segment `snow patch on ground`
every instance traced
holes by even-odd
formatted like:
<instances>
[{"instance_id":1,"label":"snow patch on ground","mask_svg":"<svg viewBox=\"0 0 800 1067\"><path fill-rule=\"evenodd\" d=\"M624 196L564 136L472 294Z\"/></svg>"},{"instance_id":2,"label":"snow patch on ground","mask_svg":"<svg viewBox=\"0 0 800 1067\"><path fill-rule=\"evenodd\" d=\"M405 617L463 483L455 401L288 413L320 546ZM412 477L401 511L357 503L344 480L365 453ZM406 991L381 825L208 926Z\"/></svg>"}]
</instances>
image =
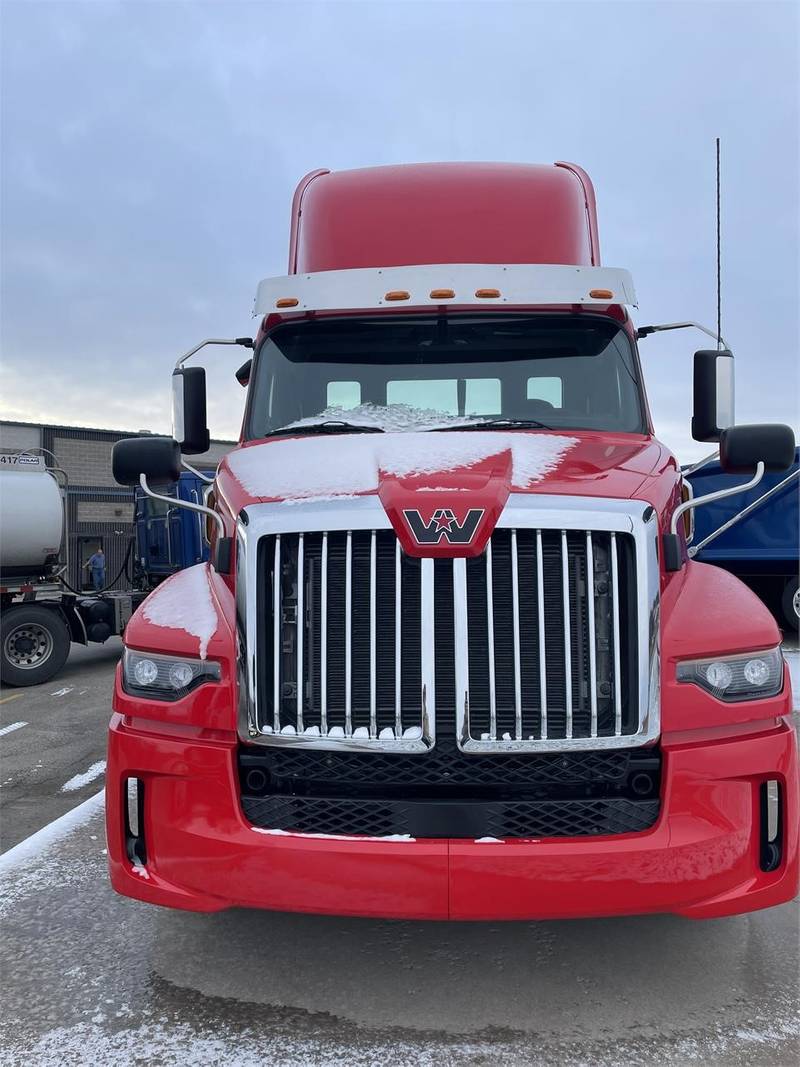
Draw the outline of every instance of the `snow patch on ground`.
<instances>
[{"instance_id":1,"label":"snow patch on ground","mask_svg":"<svg viewBox=\"0 0 800 1067\"><path fill-rule=\"evenodd\" d=\"M104 792L102 790L7 851L0 858L0 914L4 913L11 905L35 892L66 885L80 880L82 873L82 864L74 864L69 869L52 861L51 852L74 832L83 828L104 809Z\"/></svg>"},{"instance_id":2,"label":"snow patch on ground","mask_svg":"<svg viewBox=\"0 0 800 1067\"><path fill-rule=\"evenodd\" d=\"M67 781L61 788L61 792L69 792L78 790L104 773L106 766L106 760L101 760L91 765L85 773L76 775Z\"/></svg>"},{"instance_id":3,"label":"snow patch on ground","mask_svg":"<svg viewBox=\"0 0 800 1067\"><path fill-rule=\"evenodd\" d=\"M172 629L182 630L199 639L199 657L205 660L209 641L217 631L218 618L212 597L208 577L208 564L200 564L179 572L154 590L146 600L143 609L143 617L155 625Z\"/></svg>"},{"instance_id":4,"label":"snow patch on ground","mask_svg":"<svg viewBox=\"0 0 800 1067\"><path fill-rule=\"evenodd\" d=\"M275 499L335 498L378 491L381 474L402 478L470 468L490 458L506 452L512 453L512 486L524 489L543 478L578 441L572 437L545 433L473 431L460 434L392 433L371 436L345 435L329 438L302 438L271 442L234 451L227 460L233 475L250 495Z\"/></svg>"}]
</instances>

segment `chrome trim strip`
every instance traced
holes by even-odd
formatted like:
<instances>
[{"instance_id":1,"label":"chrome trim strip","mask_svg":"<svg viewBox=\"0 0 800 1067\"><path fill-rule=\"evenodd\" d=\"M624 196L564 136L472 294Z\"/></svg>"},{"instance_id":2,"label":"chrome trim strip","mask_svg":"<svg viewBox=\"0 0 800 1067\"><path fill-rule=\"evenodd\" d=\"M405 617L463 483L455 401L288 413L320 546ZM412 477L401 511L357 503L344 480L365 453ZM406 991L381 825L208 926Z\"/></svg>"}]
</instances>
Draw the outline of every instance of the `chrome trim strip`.
<instances>
[{"instance_id":1,"label":"chrome trim strip","mask_svg":"<svg viewBox=\"0 0 800 1067\"><path fill-rule=\"evenodd\" d=\"M349 738L352 734L352 531L348 529L346 541L345 596L345 736Z\"/></svg>"},{"instance_id":2,"label":"chrome trim strip","mask_svg":"<svg viewBox=\"0 0 800 1067\"><path fill-rule=\"evenodd\" d=\"M617 551L616 532L611 532L612 587L613 636L614 648L614 689L615 711L615 735L621 735L622 726L620 644L619 590L618 549Z\"/></svg>"},{"instance_id":3,"label":"chrome trim strip","mask_svg":"<svg viewBox=\"0 0 800 1067\"><path fill-rule=\"evenodd\" d=\"M434 559L421 559L421 677L422 741L426 747L432 747L435 742L435 636Z\"/></svg>"},{"instance_id":4,"label":"chrome trim strip","mask_svg":"<svg viewBox=\"0 0 800 1067\"><path fill-rule=\"evenodd\" d=\"M377 710L376 687L376 531L372 529L370 541L370 632L369 659L370 681L370 738L374 740L377 736Z\"/></svg>"},{"instance_id":5,"label":"chrome trim strip","mask_svg":"<svg viewBox=\"0 0 800 1067\"><path fill-rule=\"evenodd\" d=\"M592 531L586 531L586 590L588 610L589 636L590 682L591 719L590 733L592 738L597 737L597 717L598 713L597 702L596 635L595 610L594 560Z\"/></svg>"},{"instance_id":6,"label":"chrome trim strip","mask_svg":"<svg viewBox=\"0 0 800 1067\"><path fill-rule=\"evenodd\" d=\"M296 729L298 734L303 734L303 693L304 671L304 592L305 588L304 575L304 534L300 533L298 537L297 572L297 582L296 659L297 682Z\"/></svg>"},{"instance_id":7,"label":"chrome trim strip","mask_svg":"<svg viewBox=\"0 0 800 1067\"><path fill-rule=\"evenodd\" d=\"M275 734L280 734L280 700L281 684L280 679L282 614L281 591L281 537L277 534L274 544L273 577L273 727Z\"/></svg>"},{"instance_id":8,"label":"chrome trim strip","mask_svg":"<svg viewBox=\"0 0 800 1067\"><path fill-rule=\"evenodd\" d=\"M328 562L328 534L326 530L323 534L322 542L321 577L321 616L320 665L321 677L320 681L321 689L320 697L321 719L321 734L327 734L327 610Z\"/></svg>"},{"instance_id":9,"label":"chrome trim strip","mask_svg":"<svg viewBox=\"0 0 800 1067\"><path fill-rule=\"evenodd\" d=\"M519 577L517 532L516 528L512 528L511 535L512 602L513 645L514 659L515 728L515 740L522 740L522 707L521 684L521 660L519 606Z\"/></svg>"},{"instance_id":10,"label":"chrome trim strip","mask_svg":"<svg viewBox=\"0 0 800 1067\"><path fill-rule=\"evenodd\" d=\"M571 660L571 618L569 600L569 568L567 538L566 531L562 529L561 534L562 577L562 595L564 619L563 628L564 638L565 674L566 739L571 739L573 734L573 714Z\"/></svg>"},{"instance_id":11,"label":"chrome trim strip","mask_svg":"<svg viewBox=\"0 0 800 1067\"><path fill-rule=\"evenodd\" d=\"M402 676L401 661L402 639L402 549L399 539L397 539L395 554L395 734L396 738L402 738Z\"/></svg>"},{"instance_id":12,"label":"chrome trim strip","mask_svg":"<svg viewBox=\"0 0 800 1067\"><path fill-rule=\"evenodd\" d=\"M468 600L466 574L466 558L453 559L454 634L454 654L456 735L457 743L462 748L469 740L469 683Z\"/></svg>"},{"instance_id":13,"label":"chrome trim strip","mask_svg":"<svg viewBox=\"0 0 800 1067\"><path fill-rule=\"evenodd\" d=\"M548 737L547 714L546 648L545 620L544 603L544 576L541 528L537 528L536 533L537 568L537 623L539 654L540 695L540 741L546 741Z\"/></svg>"},{"instance_id":14,"label":"chrome trim strip","mask_svg":"<svg viewBox=\"0 0 800 1067\"><path fill-rule=\"evenodd\" d=\"M492 546L491 539L487 542L486 553L487 621L488 669L490 718L490 740L497 740L496 708L495 667L495 649L494 626L493 596Z\"/></svg>"}]
</instances>

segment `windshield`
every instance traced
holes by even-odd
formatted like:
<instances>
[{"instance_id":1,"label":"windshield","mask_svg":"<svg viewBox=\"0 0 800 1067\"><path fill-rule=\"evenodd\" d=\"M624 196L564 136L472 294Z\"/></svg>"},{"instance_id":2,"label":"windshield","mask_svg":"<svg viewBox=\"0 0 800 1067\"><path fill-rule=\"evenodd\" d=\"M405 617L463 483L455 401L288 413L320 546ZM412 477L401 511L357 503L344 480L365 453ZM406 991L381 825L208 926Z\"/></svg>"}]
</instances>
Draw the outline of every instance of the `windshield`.
<instances>
[{"instance_id":1,"label":"windshield","mask_svg":"<svg viewBox=\"0 0 800 1067\"><path fill-rule=\"evenodd\" d=\"M283 325L265 339L258 352L248 406L248 438L260 438L287 428L301 433L304 426L324 423L327 430L346 432L362 425L388 430L435 429L502 420L545 428L646 432L636 361L627 337L617 323L600 317L543 315L515 317L447 317L319 320Z\"/></svg>"}]
</instances>

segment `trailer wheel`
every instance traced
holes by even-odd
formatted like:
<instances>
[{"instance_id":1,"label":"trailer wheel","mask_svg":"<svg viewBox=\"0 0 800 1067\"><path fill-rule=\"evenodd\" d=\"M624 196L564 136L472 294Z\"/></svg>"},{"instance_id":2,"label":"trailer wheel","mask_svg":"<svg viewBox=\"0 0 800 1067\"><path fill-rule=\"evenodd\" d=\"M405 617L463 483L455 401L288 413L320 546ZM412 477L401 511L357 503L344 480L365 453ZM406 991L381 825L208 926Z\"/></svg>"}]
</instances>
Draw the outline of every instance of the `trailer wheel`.
<instances>
[{"instance_id":1,"label":"trailer wheel","mask_svg":"<svg viewBox=\"0 0 800 1067\"><path fill-rule=\"evenodd\" d=\"M793 577L787 582L783 592L782 601L782 613L784 621L787 627L795 631L800 630L800 579Z\"/></svg>"},{"instance_id":2,"label":"trailer wheel","mask_svg":"<svg viewBox=\"0 0 800 1067\"><path fill-rule=\"evenodd\" d=\"M70 635L68 627L60 611L33 604L23 604L5 609L0 624L0 678L5 685L26 686L41 684L47 681L59 671L67 659L70 646Z\"/></svg>"}]
</instances>

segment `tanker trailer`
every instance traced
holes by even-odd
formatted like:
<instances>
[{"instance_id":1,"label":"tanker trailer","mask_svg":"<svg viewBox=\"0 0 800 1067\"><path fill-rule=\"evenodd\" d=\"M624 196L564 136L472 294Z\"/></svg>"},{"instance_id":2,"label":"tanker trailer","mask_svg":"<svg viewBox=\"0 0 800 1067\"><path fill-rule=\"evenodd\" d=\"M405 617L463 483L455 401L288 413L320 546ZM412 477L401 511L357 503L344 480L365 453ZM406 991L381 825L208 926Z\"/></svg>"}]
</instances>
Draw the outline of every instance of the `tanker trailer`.
<instances>
[{"instance_id":1,"label":"tanker trailer","mask_svg":"<svg viewBox=\"0 0 800 1067\"><path fill-rule=\"evenodd\" d=\"M18 455L0 454L0 660L0 680L7 685L26 686L45 683L59 671L67 659L71 643L105 642L112 635L121 634L133 612L147 594L144 590L102 592L90 597L70 591L63 578L66 567L65 507L66 475L48 467L44 456L26 453Z\"/></svg>"}]
</instances>

